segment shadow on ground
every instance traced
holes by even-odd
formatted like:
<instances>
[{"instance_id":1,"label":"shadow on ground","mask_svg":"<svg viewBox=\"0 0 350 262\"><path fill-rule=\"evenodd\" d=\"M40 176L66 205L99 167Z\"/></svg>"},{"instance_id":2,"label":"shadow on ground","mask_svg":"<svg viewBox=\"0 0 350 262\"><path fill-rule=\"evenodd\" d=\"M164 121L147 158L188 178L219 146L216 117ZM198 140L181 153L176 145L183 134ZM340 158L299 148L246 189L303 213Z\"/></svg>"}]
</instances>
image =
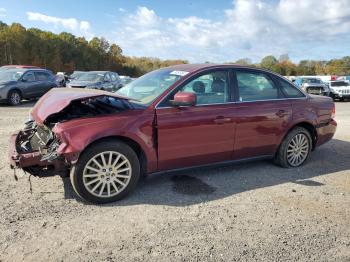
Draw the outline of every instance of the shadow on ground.
<instances>
[{"instance_id":1,"label":"shadow on ground","mask_svg":"<svg viewBox=\"0 0 350 262\"><path fill-rule=\"evenodd\" d=\"M237 164L225 167L200 169L188 172L184 171L171 174L162 174L152 175L141 181L135 191L125 199L107 206L135 205L140 204L183 206L201 203L216 200L244 192L261 188L273 186L286 183L295 183L300 185L317 187L325 185L312 179L316 177L350 169L350 143L345 141L335 139L314 151L308 161L303 167L287 169L273 165L271 161L262 161ZM68 178L64 178L65 198L77 198L71 186Z\"/></svg>"}]
</instances>

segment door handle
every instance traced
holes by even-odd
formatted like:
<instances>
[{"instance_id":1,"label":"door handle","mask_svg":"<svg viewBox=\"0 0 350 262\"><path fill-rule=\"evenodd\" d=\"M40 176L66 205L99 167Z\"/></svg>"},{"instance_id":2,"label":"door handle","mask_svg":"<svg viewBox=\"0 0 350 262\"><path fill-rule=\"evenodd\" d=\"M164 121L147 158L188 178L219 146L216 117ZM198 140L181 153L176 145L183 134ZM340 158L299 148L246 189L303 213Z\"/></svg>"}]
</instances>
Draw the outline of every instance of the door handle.
<instances>
[{"instance_id":1,"label":"door handle","mask_svg":"<svg viewBox=\"0 0 350 262\"><path fill-rule=\"evenodd\" d=\"M288 112L284 110L279 110L276 114L277 116L281 118L288 115Z\"/></svg>"},{"instance_id":2,"label":"door handle","mask_svg":"<svg viewBox=\"0 0 350 262\"><path fill-rule=\"evenodd\" d=\"M214 123L217 124L223 124L232 122L232 119L231 118L227 118L222 116L217 117L215 120L214 118Z\"/></svg>"}]
</instances>

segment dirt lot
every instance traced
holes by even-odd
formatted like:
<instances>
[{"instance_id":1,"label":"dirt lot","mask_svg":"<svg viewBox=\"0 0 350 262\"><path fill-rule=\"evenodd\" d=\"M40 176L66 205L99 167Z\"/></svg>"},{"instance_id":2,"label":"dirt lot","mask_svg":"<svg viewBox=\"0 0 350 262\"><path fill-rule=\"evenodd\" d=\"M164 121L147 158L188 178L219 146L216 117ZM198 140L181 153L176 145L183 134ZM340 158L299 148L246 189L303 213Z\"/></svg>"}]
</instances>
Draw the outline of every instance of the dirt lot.
<instances>
[{"instance_id":1,"label":"dirt lot","mask_svg":"<svg viewBox=\"0 0 350 262\"><path fill-rule=\"evenodd\" d=\"M43 179L32 178L33 193L29 191L28 177L21 177L17 183L7 163L7 141L11 132L21 127L32 105L27 103L16 109L0 105L0 261L93 261L97 260L110 261L184 261L245 261L250 260L289 261L350 261L350 103L338 102L337 109L338 130L334 140L316 150L304 167L296 169L282 169L267 161L242 164L223 168L214 168L171 175L154 175L143 181L130 197L115 204L103 206L88 205L76 198L67 179L52 177Z\"/></svg>"}]
</instances>

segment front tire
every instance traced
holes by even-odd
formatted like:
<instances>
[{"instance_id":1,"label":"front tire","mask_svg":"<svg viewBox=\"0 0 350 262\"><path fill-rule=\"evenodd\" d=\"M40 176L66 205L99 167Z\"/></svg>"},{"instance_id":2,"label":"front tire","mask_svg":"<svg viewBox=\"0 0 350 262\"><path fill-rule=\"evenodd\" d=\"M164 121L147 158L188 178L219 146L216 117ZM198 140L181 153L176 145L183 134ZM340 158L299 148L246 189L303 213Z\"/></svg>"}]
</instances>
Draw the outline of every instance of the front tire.
<instances>
[{"instance_id":1,"label":"front tire","mask_svg":"<svg viewBox=\"0 0 350 262\"><path fill-rule=\"evenodd\" d=\"M8 95L8 99L7 99L9 104L13 106L19 105L21 102L22 98L21 93L17 90L11 90Z\"/></svg>"},{"instance_id":2,"label":"front tire","mask_svg":"<svg viewBox=\"0 0 350 262\"><path fill-rule=\"evenodd\" d=\"M134 150L125 143L117 141L110 140L108 141L101 142L90 147L81 155L75 167L71 170L70 178L74 191L84 200L97 204L101 204L113 202L123 198L135 188L140 177L140 165L139 160Z\"/></svg>"},{"instance_id":3,"label":"front tire","mask_svg":"<svg viewBox=\"0 0 350 262\"><path fill-rule=\"evenodd\" d=\"M310 154L312 147L312 139L309 131L304 128L300 127L296 127L288 133L281 144L275 157L275 163L285 168L298 167L304 164L307 160Z\"/></svg>"}]
</instances>

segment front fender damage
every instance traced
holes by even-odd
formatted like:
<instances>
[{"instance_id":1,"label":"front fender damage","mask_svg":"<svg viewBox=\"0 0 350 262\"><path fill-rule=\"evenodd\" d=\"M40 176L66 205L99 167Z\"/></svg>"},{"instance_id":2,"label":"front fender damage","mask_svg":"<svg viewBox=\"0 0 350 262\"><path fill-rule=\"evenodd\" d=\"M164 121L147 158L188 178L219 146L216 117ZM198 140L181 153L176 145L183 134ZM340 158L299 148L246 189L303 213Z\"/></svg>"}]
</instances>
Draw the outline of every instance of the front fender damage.
<instances>
[{"instance_id":1,"label":"front fender damage","mask_svg":"<svg viewBox=\"0 0 350 262\"><path fill-rule=\"evenodd\" d=\"M46 176L58 174L68 174L71 168L77 161L83 147L79 145L80 140L69 137L69 132L60 127L60 123L66 123L80 118L89 119L101 116L106 116L137 108L126 99L102 92L95 92L88 91L80 92L72 90L55 90L49 92L40 99L33 109L31 113L33 120L26 122L24 128L11 136L9 156L10 165L12 169L22 168L24 171L36 176Z\"/></svg>"}]
</instances>

